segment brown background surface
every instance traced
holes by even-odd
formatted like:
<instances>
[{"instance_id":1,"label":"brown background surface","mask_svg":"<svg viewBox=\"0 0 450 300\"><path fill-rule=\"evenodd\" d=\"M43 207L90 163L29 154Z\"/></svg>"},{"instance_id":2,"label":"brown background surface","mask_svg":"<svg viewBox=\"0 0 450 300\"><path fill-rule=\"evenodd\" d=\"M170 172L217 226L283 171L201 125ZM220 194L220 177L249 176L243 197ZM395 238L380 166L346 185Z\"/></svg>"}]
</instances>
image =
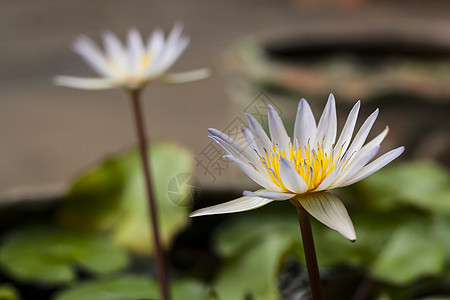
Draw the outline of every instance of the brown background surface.
<instances>
[{"instance_id":1,"label":"brown background surface","mask_svg":"<svg viewBox=\"0 0 450 300\"><path fill-rule=\"evenodd\" d=\"M135 142L130 109L122 91L118 90L92 92L52 86L51 80L54 75L92 75L91 71L70 49L70 44L77 35L83 33L98 40L103 30L109 29L123 36L130 27L135 27L148 34L156 25L167 30L177 21L184 23L186 33L191 36L191 44L172 70L179 71L208 66L213 68L215 75L210 79L200 82L176 86L150 85L145 92L145 109L149 134L152 139L170 139L185 145L196 155L209 142L206 131L208 127L224 128L234 117L231 95L223 76L223 54L237 40L248 37L265 38L279 37L306 26L312 27L323 22L337 22L341 20L353 20L357 22L382 22L386 20L428 20L448 22L450 18L448 1L331 1L236 1L201 0L171 1L147 1L75 0L71 1L42 0L38 1L2 1L0 13L0 195L22 194L28 192L37 193L32 187L42 188L45 193L47 185L61 191L66 183L84 169L108 155L130 147ZM230 183L244 185L248 183L235 176L224 176L219 181L206 183L215 186L222 186Z\"/></svg>"}]
</instances>

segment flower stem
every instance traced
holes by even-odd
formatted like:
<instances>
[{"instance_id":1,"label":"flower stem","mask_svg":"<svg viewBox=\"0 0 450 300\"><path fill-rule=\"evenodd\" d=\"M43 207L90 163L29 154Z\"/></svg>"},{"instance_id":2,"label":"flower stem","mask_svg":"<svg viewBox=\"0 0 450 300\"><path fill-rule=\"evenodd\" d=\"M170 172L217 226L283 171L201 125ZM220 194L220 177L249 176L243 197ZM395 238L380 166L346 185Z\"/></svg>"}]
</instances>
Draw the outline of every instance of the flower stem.
<instances>
[{"instance_id":1,"label":"flower stem","mask_svg":"<svg viewBox=\"0 0 450 300\"><path fill-rule=\"evenodd\" d=\"M170 300L170 295L163 253L160 240L159 233L157 215L157 208L156 206L148 156L148 143L146 139L146 136L143 117L140 100L140 90L132 90L130 92L136 131L139 144L139 149L144 175L144 179L146 188L150 221L151 223L152 236L154 247L157 271L157 275L159 283L160 291L163 300Z\"/></svg>"},{"instance_id":2,"label":"flower stem","mask_svg":"<svg viewBox=\"0 0 450 300\"><path fill-rule=\"evenodd\" d=\"M300 202L295 204L296 207L300 225L301 233L303 244L310 287L312 295L312 300L322 300L322 294L320 278L317 260L314 243L313 236L311 228L310 216L308 212L300 205Z\"/></svg>"}]
</instances>

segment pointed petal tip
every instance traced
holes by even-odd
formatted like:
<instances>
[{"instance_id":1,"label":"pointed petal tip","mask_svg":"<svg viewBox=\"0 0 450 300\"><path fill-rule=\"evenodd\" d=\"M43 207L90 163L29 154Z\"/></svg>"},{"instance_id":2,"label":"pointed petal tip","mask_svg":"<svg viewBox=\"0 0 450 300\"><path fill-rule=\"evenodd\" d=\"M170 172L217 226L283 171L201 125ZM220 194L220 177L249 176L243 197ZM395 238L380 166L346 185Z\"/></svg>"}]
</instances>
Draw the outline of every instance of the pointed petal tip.
<instances>
[{"instance_id":1,"label":"pointed petal tip","mask_svg":"<svg viewBox=\"0 0 450 300\"><path fill-rule=\"evenodd\" d=\"M218 131L219 133L220 131L214 128L207 128L207 132L213 135L217 135Z\"/></svg>"},{"instance_id":2,"label":"pointed petal tip","mask_svg":"<svg viewBox=\"0 0 450 300\"><path fill-rule=\"evenodd\" d=\"M328 100L329 101L335 101L335 98L333 93L330 93Z\"/></svg>"},{"instance_id":3,"label":"pointed petal tip","mask_svg":"<svg viewBox=\"0 0 450 300\"><path fill-rule=\"evenodd\" d=\"M175 28L179 30L181 30L185 27L184 26L183 22L179 21L175 22L173 27L171 28L175 29Z\"/></svg>"},{"instance_id":4,"label":"pointed petal tip","mask_svg":"<svg viewBox=\"0 0 450 300\"><path fill-rule=\"evenodd\" d=\"M132 28L129 28L128 33L129 35L133 34L132 35L136 34L140 34L138 29L135 27L130 27Z\"/></svg>"},{"instance_id":5,"label":"pointed petal tip","mask_svg":"<svg viewBox=\"0 0 450 300\"><path fill-rule=\"evenodd\" d=\"M51 82L55 85L60 85L62 75L56 75L58 76L54 76L51 80Z\"/></svg>"},{"instance_id":6,"label":"pointed petal tip","mask_svg":"<svg viewBox=\"0 0 450 300\"><path fill-rule=\"evenodd\" d=\"M211 69L207 68L201 68L203 69L199 69L190 71L174 73L167 74L163 75L159 81L165 84L181 84L199 81L209 78L212 74L212 73Z\"/></svg>"},{"instance_id":7,"label":"pointed petal tip","mask_svg":"<svg viewBox=\"0 0 450 300\"><path fill-rule=\"evenodd\" d=\"M350 241L356 241L356 235L353 224L344 205L340 199L328 192L317 192L319 193L308 194L298 199L303 208L312 216L325 225L334 230Z\"/></svg>"},{"instance_id":8,"label":"pointed petal tip","mask_svg":"<svg viewBox=\"0 0 450 300\"><path fill-rule=\"evenodd\" d=\"M304 98L301 98L299 102L298 109L299 110L303 108L305 106L309 106L309 105L308 101Z\"/></svg>"},{"instance_id":9,"label":"pointed petal tip","mask_svg":"<svg viewBox=\"0 0 450 300\"><path fill-rule=\"evenodd\" d=\"M241 212L255 209L274 201L274 200L259 198L261 197L248 197L244 196L239 198L226 202L212 206L207 207L199 209L189 214L190 217L206 216L209 215L224 214ZM256 192L263 191L260 190Z\"/></svg>"},{"instance_id":10,"label":"pointed petal tip","mask_svg":"<svg viewBox=\"0 0 450 300\"><path fill-rule=\"evenodd\" d=\"M355 234L354 228L351 229L353 230L349 232L337 231L339 233L345 238L350 241L350 242L355 243L357 239L356 236L356 232Z\"/></svg>"}]
</instances>

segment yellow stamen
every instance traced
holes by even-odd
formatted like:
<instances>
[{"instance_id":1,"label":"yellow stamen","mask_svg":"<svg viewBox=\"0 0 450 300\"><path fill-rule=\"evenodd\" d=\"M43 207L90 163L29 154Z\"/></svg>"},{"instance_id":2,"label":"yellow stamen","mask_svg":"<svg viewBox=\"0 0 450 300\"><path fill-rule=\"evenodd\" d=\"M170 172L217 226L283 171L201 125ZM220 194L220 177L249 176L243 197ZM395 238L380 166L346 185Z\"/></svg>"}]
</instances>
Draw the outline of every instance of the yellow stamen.
<instances>
[{"instance_id":1,"label":"yellow stamen","mask_svg":"<svg viewBox=\"0 0 450 300\"><path fill-rule=\"evenodd\" d=\"M260 160L267 170L270 175L271 180L278 186L285 190L288 190L281 181L279 164L280 158L289 158L292 164L292 166L304 180L308 187L308 192L315 190L322 182L335 168L342 151L342 146L336 155L332 155L331 153L324 153L323 142L318 144L316 149L312 149L309 143L303 149L290 143L288 149L289 153L280 150L279 146L272 145L270 152L266 151L264 156L260 156ZM347 163L348 159L344 162Z\"/></svg>"}]
</instances>

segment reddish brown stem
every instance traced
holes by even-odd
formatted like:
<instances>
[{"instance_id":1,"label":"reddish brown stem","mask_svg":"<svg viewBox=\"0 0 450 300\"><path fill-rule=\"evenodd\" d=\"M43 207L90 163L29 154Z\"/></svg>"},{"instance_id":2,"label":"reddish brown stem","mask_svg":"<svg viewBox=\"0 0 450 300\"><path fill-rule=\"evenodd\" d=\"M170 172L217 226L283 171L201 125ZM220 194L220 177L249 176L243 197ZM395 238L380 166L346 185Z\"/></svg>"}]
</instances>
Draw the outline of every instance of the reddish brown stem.
<instances>
[{"instance_id":1,"label":"reddish brown stem","mask_svg":"<svg viewBox=\"0 0 450 300\"><path fill-rule=\"evenodd\" d=\"M130 92L135 124L135 127L139 145L139 149L142 165L147 196L149 214L151 225L153 243L157 270L157 274L162 300L170 300L170 294L169 290L165 263L161 244L159 234L157 214L157 208L156 206L148 156L148 144L146 137L143 115L140 100L140 90L134 90Z\"/></svg>"},{"instance_id":2,"label":"reddish brown stem","mask_svg":"<svg viewBox=\"0 0 450 300\"><path fill-rule=\"evenodd\" d=\"M315 249L311 226L310 215L299 203L295 203L299 220L304 251L310 287L312 295L312 300L323 300L319 271Z\"/></svg>"}]
</instances>

